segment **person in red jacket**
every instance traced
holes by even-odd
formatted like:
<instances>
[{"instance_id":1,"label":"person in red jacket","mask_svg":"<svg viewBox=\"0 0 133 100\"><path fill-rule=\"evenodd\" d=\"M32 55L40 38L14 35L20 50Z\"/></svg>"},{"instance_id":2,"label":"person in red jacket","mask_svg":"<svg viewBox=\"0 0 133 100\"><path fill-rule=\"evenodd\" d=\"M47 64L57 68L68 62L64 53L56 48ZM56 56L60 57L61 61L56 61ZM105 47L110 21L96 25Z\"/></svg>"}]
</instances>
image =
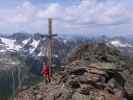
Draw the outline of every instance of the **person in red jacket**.
<instances>
[{"instance_id":1,"label":"person in red jacket","mask_svg":"<svg viewBox=\"0 0 133 100\"><path fill-rule=\"evenodd\" d=\"M43 67L41 73L45 78L46 80L46 82L50 82L50 77L49 68L48 64L43 64Z\"/></svg>"}]
</instances>

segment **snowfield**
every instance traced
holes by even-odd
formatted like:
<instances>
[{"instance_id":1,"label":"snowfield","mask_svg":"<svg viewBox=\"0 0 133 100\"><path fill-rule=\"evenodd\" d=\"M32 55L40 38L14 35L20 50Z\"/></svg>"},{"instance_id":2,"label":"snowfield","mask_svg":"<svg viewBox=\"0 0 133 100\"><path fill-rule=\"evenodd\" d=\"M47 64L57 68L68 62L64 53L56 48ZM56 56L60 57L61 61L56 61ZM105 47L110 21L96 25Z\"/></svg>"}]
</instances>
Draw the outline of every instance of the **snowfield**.
<instances>
[{"instance_id":1,"label":"snowfield","mask_svg":"<svg viewBox=\"0 0 133 100\"><path fill-rule=\"evenodd\" d=\"M132 45L128 43L122 43L122 42L118 40L113 40L115 41L111 41L110 44L116 47L127 47L132 48L133 46L133 45Z\"/></svg>"},{"instance_id":2,"label":"snowfield","mask_svg":"<svg viewBox=\"0 0 133 100\"><path fill-rule=\"evenodd\" d=\"M9 39L1 37L0 38L2 43L4 43L0 45L2 45L6 48L5 52L6 50L9 51L15 51L13 50L18 51L23 47L20 45L16 44L16 40ZM4 52L4 50L1 51Z\"/></svg>"}]
</instances>

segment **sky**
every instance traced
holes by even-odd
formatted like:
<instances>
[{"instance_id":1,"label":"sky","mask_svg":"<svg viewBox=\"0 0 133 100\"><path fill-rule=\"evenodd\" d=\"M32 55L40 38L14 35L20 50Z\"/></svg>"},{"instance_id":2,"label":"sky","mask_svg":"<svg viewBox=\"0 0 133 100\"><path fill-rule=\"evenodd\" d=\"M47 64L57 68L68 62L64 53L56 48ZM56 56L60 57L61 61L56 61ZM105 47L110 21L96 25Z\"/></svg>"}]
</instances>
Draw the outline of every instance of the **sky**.
<instances>
[{"instance_id":1,"label":"sky","mask_svg":"<svg viewBox=\"0 0 133 100\"><path fill-rule=\"evenodd\" d=\"M47 33L48 31L48 23L47 19L50 18L48 17L53 18L53 32L59 34L63 33L64 34L93 34L100 35L98 34L115 35L120 35L133 34L133 27L132 29L133 23L133 0L0 0L0 33L8 33L23 32L34 33L38 32L43 33Z\"/></svg>"}]
</instances>

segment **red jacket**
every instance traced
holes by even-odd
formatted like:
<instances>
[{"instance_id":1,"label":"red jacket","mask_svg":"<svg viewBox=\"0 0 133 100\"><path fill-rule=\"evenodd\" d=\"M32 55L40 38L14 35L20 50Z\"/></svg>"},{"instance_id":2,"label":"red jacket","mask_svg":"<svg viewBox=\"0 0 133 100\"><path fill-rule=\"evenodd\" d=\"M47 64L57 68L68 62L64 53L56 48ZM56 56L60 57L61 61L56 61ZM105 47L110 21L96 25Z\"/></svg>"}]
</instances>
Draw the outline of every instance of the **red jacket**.
<instances>
[{"instance_id":1,"label":"red jacket","mask_svg":"<svg viewBox=\"0 0 133 100\"><path fill-rule=\"evenodd\" d=\"M42 70L41 73L41 74L45 75L49 75L49 66L48 65L44 65Z\"/></svg>"}]
</instances>

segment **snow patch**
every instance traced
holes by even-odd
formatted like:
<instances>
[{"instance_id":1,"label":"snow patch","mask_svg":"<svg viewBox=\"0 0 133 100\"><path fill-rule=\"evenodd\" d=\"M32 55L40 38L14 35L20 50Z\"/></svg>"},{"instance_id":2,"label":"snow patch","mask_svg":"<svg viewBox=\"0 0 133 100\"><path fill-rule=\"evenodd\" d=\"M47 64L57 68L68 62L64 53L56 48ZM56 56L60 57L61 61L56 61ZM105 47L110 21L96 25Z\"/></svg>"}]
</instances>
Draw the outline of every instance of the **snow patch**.
<instances>
[{"instance_id":1,"label":"snow patch","mask_svg":"<svg viewBox=\"0 0 133 100\"><path fill-rule=\"evenodd\" d=\"M29 52L32 53L35 51L38 46L40 42L40 40L33 40L33 41L30 45L33 47L31 48L30 48Z\"/></svg>"},{"instance_id":2,"label":"snow patch","mask_svg":"<svg viewBox=\"0 0 133 100\"><path fill-rule=\"evenodd\" d=\"M116 47L133 47L133 45L132 45L128 43L123 43L117 40L109 42Z\"/></svg>"},{"instance_id":3,"label":"snow patch","mask_svg":"<svg viewBox=\"0 0 133 100\"><path fill-rule=\"evenodd\" d=\"M22 42L25 46L30 40L31 39L29 39L27 39Z\"/></svg>"},{"instance_id":4,"label":"snow patch","mask_svg":"<svg viewBox=\"0 0 133 100\"><path fill-rule=\"evenodd\" d=\"M63 40L63 41L66 45L67 41L67 40Z\"/></svg>"},{"instance_id":5,"label":"snow patch","mask_svg":"<svg viewBox=\"0 0 133 100\"><path fill-rule=\"evenodd\" d=\"M47 56L47 48L42 48L42 49L38 54L39 57L43 56Z\"/></svg>"},{"instance_id":6,"label":"snow patch","mask_svg":"<svg viewBox=\"0 0 133 100\"><path fill-rule=\"evenodd\" d=\"M22 47L19 45L15 44L16 40L7 39L2 37L1 36L1 41L4 43L7 50L16 50L17 51L21 49Z\"/></svg>"},{"instance_id":7,"label":"snow patch","mask_svg":"<svg viewBox=\"0 0 133 100\"><path fill-rule=\"evenodd\" d=\"M0 53L6 52L6 50L0 50Z\"/></svg>"},{"instance_id":8,"label":"snow patch","mask_svg":"<svg viewBox=\"0 0 133 100\"><path fill-rule=\"evenodd\" d=\"M56 58L60 57L56 54L53 56Z\"/></svg>"},{"instance_id":9,"label":"snow patch","mask_svg":"<svg viewBox=\"0 0 133 100\"><path fill-rule=\"evenodd\" d=\"M30 54L32 54L35 50L35 48L30 48L32 49L29 49Z\"/></svg>"},{"instance_id":10,"label":"snow patch","mask_svg":"<svg viewBox=\"0 0 133 100\"><path fill-rule=\"evenodd\" d=\"M38 55L39 57L43 56L43 53L41 51Z\"/></svg>"},{"instance_id":11,"label":"snow patch","mask_svg":"<svg viewBox=\"0 0 133 100\"><path fill-rule=\"evenodd\" d=\"M33 43L32 41L31 46L33 46L34 48L38 48L37 47L39 44L40 40L33 40Z\"/></svg>"}]
</instances>

